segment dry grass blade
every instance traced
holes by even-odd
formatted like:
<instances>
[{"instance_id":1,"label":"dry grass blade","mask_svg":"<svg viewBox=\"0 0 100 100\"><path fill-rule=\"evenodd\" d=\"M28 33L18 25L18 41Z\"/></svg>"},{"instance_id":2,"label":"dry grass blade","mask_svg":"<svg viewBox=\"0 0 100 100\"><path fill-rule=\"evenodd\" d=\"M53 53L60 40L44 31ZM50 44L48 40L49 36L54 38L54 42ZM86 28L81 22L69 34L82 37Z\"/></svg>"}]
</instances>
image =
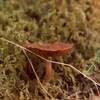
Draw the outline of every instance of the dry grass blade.
<instances>
[{"instance_id":1,"label":"dry grass blade","mask_svg":"<svg viewBox=\"0 0 100 100\"><path fill-rule=\"evenodd\" d=\"M93 82L96 87L97 88L97 85L100 86L100 84L96 82L92 79L83 73L73 66L72 65L59 62L53 61L46 59L43 57L34 53L22 46L11 41L4 38L0 38L2 41L5 41L14 45L21 48L23 51L23 49L33 54L46 61L50 61L49 62L61 65L67 66L73 69L77 72L79 73L89 80ZM99 89L97 89L97 90L98 90ZM98 92L99 94L99 91Z\"/></svg>"},{"instance_id":2,"label":"dry grass blade","mask_svg":"<svg viewBox=\"0 0 100 100\"><path fill-rule=\"evenodd\" d=\"M37 73L36 73L32 63L30 59L26 53L27 50L28 52L32 53L32 52L22 46L20 46L20 45L6 39L2 38L0 38L0 39L12 44L22 49L23 51L23 52L28 60L30 64L35 75L37 80L41 87L47 95L51 98L53 98L50 100L54 100L54 99L51 94L49 94L40 81L39 77L38 77ZM38 55L34 53L34 55L38 56ZM40 56L39 56L40 58L42 57ZM44 57L44 59L45 59L45 58ZM26 50L26 51L25 51L25 50Z\"/></svg>"},{"instance_id":3,"label":"dry grass blade","mask_svg":"<svg viewBox=\"0 0 100 100\"><path fill-rule=\"evenodd\" d=\"M96 82L92 79L83 73L73 66L69 64L62 63L60 62L52 61L48 60L52 63L59 64L61 65L68 66L76 71L81 74L86 78L93 82L94 84L100 86L100 84Z\"/></svg>"},{"instance_id":4,"label":"dry grass blade","mask_svg":"<svg viewBox=\"0 0 100 100\"><path fill-rule=\"evenodd\" d=\"M70 99L69 100L74 96L78 97L75 95L79 95L77 94L81 93L81 91L78 91L74 93L66 98L66 99ZM77 100L79 98L75 99Z\"/></svg>"},{"instance_id":5,"label":"dry grass blade","mask_svg":"<svg viewBox=\"0 0 100 100\"><path fill-rule=\"evenodd\" d=\"M53 99L51 100L55 99L51 96L52 95L48 93L46 89L45 89L40 81L40 80L36 72L32 63L25 50L23 48L23 51L26 57L30 64L35 75L38 82L42 88L45 92L46 93Z\"/></svg>"}]
</instances>

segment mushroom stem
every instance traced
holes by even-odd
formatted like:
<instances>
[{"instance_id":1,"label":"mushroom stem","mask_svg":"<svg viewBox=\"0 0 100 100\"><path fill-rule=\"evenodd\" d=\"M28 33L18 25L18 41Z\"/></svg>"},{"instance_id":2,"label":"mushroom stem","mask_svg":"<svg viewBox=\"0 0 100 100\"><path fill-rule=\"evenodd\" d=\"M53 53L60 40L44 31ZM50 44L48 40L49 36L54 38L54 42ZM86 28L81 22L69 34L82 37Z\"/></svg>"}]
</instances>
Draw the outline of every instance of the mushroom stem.
<instances>
[{"instance_id":1,"label":"mushroom stem","mask_svg":"<svg viewBox=\"0 0 100 100\"><path fill-rule=\"evenodd\" d=\"M53 73L52 64L51 62L45 61L45 72L44 79L45 81L49 81L51 78Z\"/></svg>"}]
</instances>

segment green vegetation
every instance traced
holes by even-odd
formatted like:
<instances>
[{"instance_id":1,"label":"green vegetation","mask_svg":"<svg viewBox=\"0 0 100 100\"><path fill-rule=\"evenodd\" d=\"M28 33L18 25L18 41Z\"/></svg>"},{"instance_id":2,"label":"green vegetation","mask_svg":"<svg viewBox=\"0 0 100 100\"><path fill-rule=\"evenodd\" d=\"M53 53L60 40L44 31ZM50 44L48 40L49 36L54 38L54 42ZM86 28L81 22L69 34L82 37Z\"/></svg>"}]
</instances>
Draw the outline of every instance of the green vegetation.
<instances>
[{"instance_id":1,"label":"green vegetation","mask_svg":"<svg viewBox=\"0 0 100 100\"><path fill-rule=\"evenodd\" d=\"M34 42L52 42L56 41L69 42L74 44L74 48L70 54L65 56L62 58L57 58L57 61L71 64L82 72L91 77L93 77L92 75L96 76L97 70L100 74L100 49L99 51L100 45L100 39L99 35L100 29L100 16L99 12L96 14L91 0L0 0L0 38L6 39L23 46L25 43L29 42L33 43ZM27 60L21 48L0 39L0 99L3 100L31 100L47 100L51 99L45 92L41 86L36 80L30 80L27 76L23 69L27 64ZM97 94L94 84L85 78L74 70L66 66L55 64L54 63L53 68L55 70L54 74L54 78L49 82L43 83L43 87L51 94L53 98L60 100L61 99L63 100L67 98L71 100L71 98L82 100L88 100L92 95ZM39 64L38 62L37 66L43 66L41 62L42 62L40 58L38 58ZM98 78L100 75L97 74Z\"/></svg>"}]
</instances>

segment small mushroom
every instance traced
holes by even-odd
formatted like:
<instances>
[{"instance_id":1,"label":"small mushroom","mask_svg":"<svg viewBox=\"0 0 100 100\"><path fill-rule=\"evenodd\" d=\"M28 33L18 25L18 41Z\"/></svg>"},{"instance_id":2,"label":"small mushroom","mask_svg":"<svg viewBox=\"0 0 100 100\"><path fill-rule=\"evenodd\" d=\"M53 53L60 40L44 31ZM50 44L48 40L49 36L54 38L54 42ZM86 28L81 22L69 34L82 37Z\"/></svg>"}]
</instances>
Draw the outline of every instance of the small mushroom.
<instances>
[{"instance_id":1,"label":"small mushroom","mask_svg":"<svg viewBox=\"0 0 100 100\"><path fill-rule=\"evenodd\" d=\"M30 43L26 44L25 47L26 48L39 55L47 59L52 60L53 56L54 57L62 56L66 54L70 51L73 46L73 44L58 42L54 42L56 43L45 43L41 44L37 43L32 43L34 44ZM53 71L51 62L47 61L44 61L45 67L45 71L44 80L46 80L46 81L51 79L52 73Z\"/></svg>"}]
</instances>

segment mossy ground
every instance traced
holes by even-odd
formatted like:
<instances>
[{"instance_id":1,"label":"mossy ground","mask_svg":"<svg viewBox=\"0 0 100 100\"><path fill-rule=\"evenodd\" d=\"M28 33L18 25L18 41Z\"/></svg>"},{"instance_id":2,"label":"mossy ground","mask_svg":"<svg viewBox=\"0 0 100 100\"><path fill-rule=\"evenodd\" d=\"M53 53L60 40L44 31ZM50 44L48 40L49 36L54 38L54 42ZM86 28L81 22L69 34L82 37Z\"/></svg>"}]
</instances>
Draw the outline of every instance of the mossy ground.
<instances>
[{"instance_id":1,"label":"mossy ground","mask_svg":"<svg viewBox=\"0 0 100 100\"><path fill-rule=\"evenodd\" d=\"M80 71L84 72L86 65L92 61L90 60L95 58L96 51L100 46L100 39L99 35L100 29L100 14L98 8L94 6L92 2L94 0L0 0L0 37L4 38L20 45L23 45L28 42L52 42L56 41L69 42L74 44L74 47L72 53L63 57L64 58L57 58L57 61L71 64L75 67L79 69ZM23 69L25 67L27 60L22 50L18 47L7 42L0 40L0 100L12 100L16 99L25 100L49 100L50 98L43 90L36 80L33 81L27 78ZM55 64L53 66L55 72L54 73L54 77L50 82L44 83L43 84L44 88L56 99L61 100L74 100L79 98L79 100L89 100L89 99L92 95L96 94L96 91L95 86L81 75L72 69L66 66L63 66ZM41 62L40 64L37 66L41 66ZM99 69L100 71L100 68L96 68ZM100 72L99 70L98 73Z\"/></svg>"}]
</instances>

